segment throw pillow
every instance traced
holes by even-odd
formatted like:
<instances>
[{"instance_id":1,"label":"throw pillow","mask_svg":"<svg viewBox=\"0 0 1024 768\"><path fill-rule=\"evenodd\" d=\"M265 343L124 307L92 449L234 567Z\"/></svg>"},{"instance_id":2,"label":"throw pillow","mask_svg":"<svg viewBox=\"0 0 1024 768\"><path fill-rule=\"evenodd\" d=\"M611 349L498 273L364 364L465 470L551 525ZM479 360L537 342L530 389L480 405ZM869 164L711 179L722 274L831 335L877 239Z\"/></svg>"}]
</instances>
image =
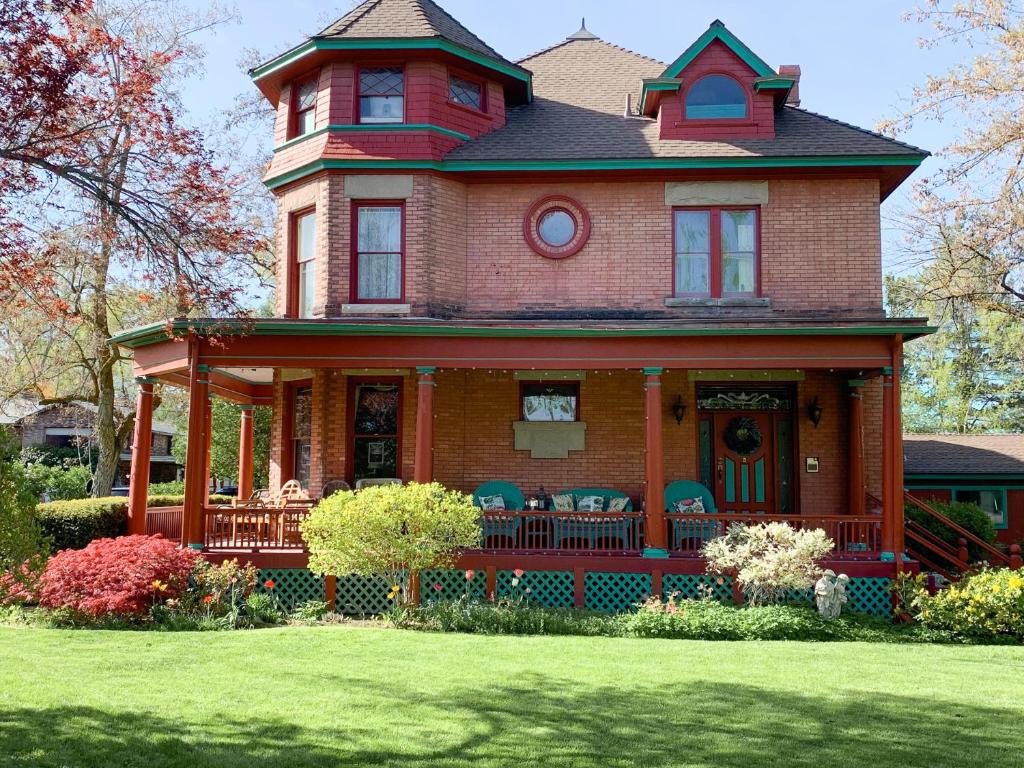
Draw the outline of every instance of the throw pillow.
<instances>
[{"instance_id":1,"label":"throw pillow","mask_svg":"<svg viewBox=\"0 0 1024 768\"><path fill-rule=\"evenodd\" d=\"M506 508L504 499L501 494L496 495L484 496L480 497L480 506L482 510L487 511L505 510Z\"/></svg>"},{"instance_id":2,"label":"throw pillow","mask_svg":"<svg viewBox=\"0 0 1024 768\"><path fill-rule=\"evenodd\" d=\"M556 494L551 497L554 510L563 512L574 511L574 506L572 494Z\"/></svg>"},{"instance_id":3,"label":"throw pillow","mask_svg":"<svg viewBox=\"0 0 1024 768\"><path fill-rule=\"evenodd\" d=\"M625 511L629 500L627 497L618 497L616 498L611 498L608 503L607 512L621 512Z\"/></svg>"},{"instance_id":4,"label":"throw pillow","mask_svg":"<svg viewBox=\"0 0 1024 768\"><path fill-rule=\"evenodd\" d=\"M675 511L685 514L703 514L706 512L702 497L697 497L690 499L684 499L676 502L674 506Z\"/></svg>"},{"instance_id":5,"label":"throw pillow","mask_svg":"<svg viewBox=\"0 0 1024 768\"><path fill-rule=\"evenodd\" d=\"M580 497L577 504L577 510L583 512L598 512L603 511L605 497L594 495Z\"/></svg>"}]
</instances>

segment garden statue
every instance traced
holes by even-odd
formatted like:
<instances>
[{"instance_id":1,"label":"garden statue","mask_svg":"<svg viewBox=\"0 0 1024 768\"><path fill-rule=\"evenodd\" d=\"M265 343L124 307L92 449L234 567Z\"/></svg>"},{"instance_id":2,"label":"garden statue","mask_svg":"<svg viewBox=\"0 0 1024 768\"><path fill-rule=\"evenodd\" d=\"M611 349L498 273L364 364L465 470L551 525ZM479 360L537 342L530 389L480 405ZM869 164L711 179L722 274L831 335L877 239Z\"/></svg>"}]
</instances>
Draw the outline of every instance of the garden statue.
<instances>
[{"instance_id":1,"label":"garden statue","mask_svg":"<svg viewBox=\"0 0 1024 768\"><path fill-rule=\"evenodd\" d=\"M845 574L836 575L833 570L826 570L816 583L814 590L815 600L819 613L823 618L830 619L837 618L840 614L843 606L847 601L847 590L849 583L849 577Z\"/></svg>"}]
</instances>

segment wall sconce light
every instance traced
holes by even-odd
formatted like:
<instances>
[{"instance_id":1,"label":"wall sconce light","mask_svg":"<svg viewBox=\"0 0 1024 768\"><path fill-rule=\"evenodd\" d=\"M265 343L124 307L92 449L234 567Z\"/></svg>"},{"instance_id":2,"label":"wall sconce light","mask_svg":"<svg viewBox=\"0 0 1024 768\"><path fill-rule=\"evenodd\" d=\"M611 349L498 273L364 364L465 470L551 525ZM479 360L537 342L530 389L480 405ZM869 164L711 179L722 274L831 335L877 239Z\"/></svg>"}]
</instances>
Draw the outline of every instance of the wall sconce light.
<instances>
[{"instance_id":1,"label":"wall sconce light","mask_svg":"<svg viewBox=\"0 0 1024 768\"><path fill-rule=\"evenodd\" d=\"M676 420L677 424L681 424L685 415L686 407L685 403L683 401L682 395L677 395L677 399L673 404L671 408L672 413Z\"/></svg>"},{"instance_id":2,"label":"wall sconce light","mask_svg":"<svg viewBox=\"0 0 1024 768\"><path fill-rule=\"evenodd\" d=\"M813 399L809 404L807 410L807 414L814 427L817 428L822 418L823 409L820 403L817 395L815 395Z\"/></svg>"}]
</instances>

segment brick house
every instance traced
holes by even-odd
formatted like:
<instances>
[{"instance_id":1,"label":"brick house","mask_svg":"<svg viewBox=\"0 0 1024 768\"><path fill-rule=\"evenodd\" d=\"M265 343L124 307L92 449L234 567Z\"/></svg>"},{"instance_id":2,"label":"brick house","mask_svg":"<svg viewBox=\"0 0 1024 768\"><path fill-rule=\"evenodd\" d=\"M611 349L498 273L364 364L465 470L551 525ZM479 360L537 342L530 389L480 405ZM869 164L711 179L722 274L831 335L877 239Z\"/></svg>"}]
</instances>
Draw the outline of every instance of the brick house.
<instances>
[{"instance_id":1,"label":"brick house","mask_svg":"<svg viewBox=\"0 0 1024 768\"><path fill-rule=\"evenodd\" d=\"M922 318L888 318L883 310L879 205L927 156L920 149L800 108L798 66L770 67L717 20L669 65L604 41L585 29L519 62L508 61L430 0L369 0L315 36L252 71L255 84L277 110L274 157L265 179L279 203L277 315L236 333L231 320L184 320L137 329L112 340L133 350L141 387L138 424L147 429L151 388L158 383L190 388L189 435L208 433L210 396L274 408L271 486L296 478L315 498L328 483L383 478L430 481L481 494L507 509L486 511L482 549L463 555L492 593L512 567L543 575L554 601L605 606L608 595L691 587L701 579L700 543L732 521L778 519L829 530L842 568L863 585L865 607L887 603L880 595L904 551L899 383L903 344L931 331ZM182 543L230 553L210 538L220 514L203 506L204 440L189 441ZM289 548L282 539L244 548L261 567L298 571L306 564L300 541ZM145 530L142 498L133 505L133 530ZM241 494L252 473L242 449ZM517 512L518 494L543 508ZM251 439L251 420L243 421L242 444Z\"/></svg>"}]
</instances>

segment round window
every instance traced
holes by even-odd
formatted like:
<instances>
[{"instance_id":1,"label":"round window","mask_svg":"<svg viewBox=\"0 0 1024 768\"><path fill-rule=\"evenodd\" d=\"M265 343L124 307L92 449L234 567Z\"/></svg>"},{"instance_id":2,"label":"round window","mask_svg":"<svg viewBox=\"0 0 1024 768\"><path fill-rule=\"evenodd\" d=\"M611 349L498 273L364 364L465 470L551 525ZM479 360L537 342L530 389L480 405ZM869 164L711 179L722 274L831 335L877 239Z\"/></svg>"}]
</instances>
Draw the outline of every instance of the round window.
<instances>
[{"instance_id":1,"label":"round window","mask_svg":"<svg viewBox=\"0 0 1024 768\"><path fill-rule=\"evenodd\" d=\"M552 259L561 259L574 255L582 249L588 240L590 231L590 220L587 211L576 201L564 196L554 195L536 200L527 212L523 222L524 237L529 246L539 255Z\"/></svg>"},{"instance_id":2,"label":"round window","mask_svg":"<svg viewBox=\"0 0 1024 768\"><path fill-rule=\"evenodd\" d=\"M561 247L569 243L574 237L576 230L576 221L567 211L560 209L552 209L544 214L540 220L538 227L538 234L545 243L553 247Z\"/></svg>"}]
</instances>

